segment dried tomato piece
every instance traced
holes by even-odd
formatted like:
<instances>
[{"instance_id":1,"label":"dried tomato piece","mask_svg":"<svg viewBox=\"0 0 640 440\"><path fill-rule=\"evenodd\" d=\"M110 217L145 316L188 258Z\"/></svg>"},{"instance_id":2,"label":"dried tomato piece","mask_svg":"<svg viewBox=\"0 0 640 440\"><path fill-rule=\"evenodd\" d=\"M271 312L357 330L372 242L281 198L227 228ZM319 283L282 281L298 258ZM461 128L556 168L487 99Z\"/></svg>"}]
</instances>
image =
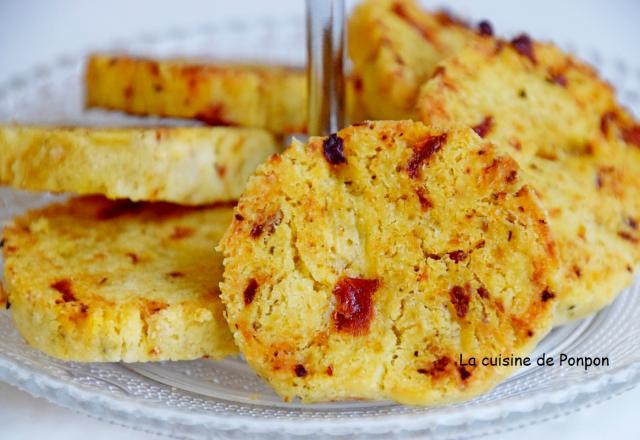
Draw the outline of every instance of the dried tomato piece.
<instances>
[{"instance_id":1,"label":"dried tomato piece","mask_svg":"<svg viewBox=\"0 0 640 440\"><path fill-rule=\"evenodd\" d=\"M468 312L470 300L470 296L468 292L464 287L459 286L455 286L451 288L449 294L451 303L452 303L456 311L457 316L460 318L464 318Z\"/></svg>"},{"instance_id":2,"label":"dried tomato piece","mask_svg":"<svg viewBox=\"0 0 640 440\"><path fill-rule=\"evenodd\" d=\"M490 22L486 20L483 20L479 22L478 27L478 33L482 36L493 36L494 34L493 28Z\"/></svg>"},{"instance_id":3,"label":"dried tomato piece","mask_svg":"<svg viewBox=\"0 0 640 440\"><path fill-rule=\"evenodd\" d=\"M305 367L301 364L298 364L294 367L294 371L297 377L305 377L308 373Z\"/></svg>"},{"instance_id":4,"label":"dried tomato piece","mask_svg":"<svg viewBox=\"0 0 640 440\"><path fill-rule=\"evenodd\" d=\"M457 263L466 259L467 255L464 251L460 250L450 252L446 255L448 255L450 259Z\"/></svg>"},{"instance_id":5,"label":"dried tomato piece","mask_svg":"<svg viewBox=\"0 0 640 440\"><path fill-rule=\"evenodd\" d=\"M225 109L223 105L219 103L215 103L217 104L212 104L200 112L195 115L195 119L196 119L210 126L229 126L234 124L226 119L225 114Z\"/></svg>"},{"instance_id":6,"label":"dried tomato piece","mask_svg":"<svg viewBox=\"0 0 640 440\"><path fill-rule=\"evenodd\" d=\"M417 369L418 374L428 375L433 377L437 379L444 374L447 370L449 365L453 363L450 358L446 356L442 356L435 361L427 368L421 368Z\"/></svg>"},{"instance_id":7,"label":"dried tomato piece","mask_svg":"<svg viewBox=\"0 0 640 440\"><path fill-rule=\"evenodd\" d=\"M344 140L334 133L327 137L323 142L323 152L326 159L330 164L337 165L346 162L346 158L344 154Z\"/></svg>"},{"instance_id":8,"label":"dried tomato piece","mask_svg":"<svg viewBox=\"0 0 640 440\"><path fill-rule=\"evenodd\" d=\"M485 299L489 298L489 291L483 286L481 286L477 288L477 292L478 294L481 298Z\"/></svg>"},{"instance_id":9,"label":"dried tomato piece","mask_svg":"<svg viewBox=\"0 0 640 440\"><path fill-rule=\"evenodd\" d=\"M625 142L633 145L640 148L640 125L635 125L635 126L628 128L622 130L622 137Z\"/></svg>"},{"instance_id":10,"label":"dried tomato piece","mask_svg":"<svg viewBox=\"0 0 640 440\"><path fill-rule=\"evenodd\" d=\"M474 127L473 128L474 132L479 136L484 139L491 129L493 124L493 120L492 116L486 116L481 123L480 123Z\"/></svg>"},{"instance_id":11,"label":"dried tomato piece","mask_svg":"<svg viewBox=\"0 0 640 440\"><path fill-rule=\"evenodd\" d=\"M510 171L506 178L506 182L508 183L512 183L515 182L518 176L518 172L515 170L511 170L513 171Z\"/></svg>"},{"instance_id":12,"label":"dried tomato piece","mask_svg":"<svg viewBox=\"0 0 640 440\"><path fill-rule=\"evenodd\" d=\"M258 284L256 280L252 278L253 279L250 279L248 284L243 293L244 301L245 306L246 306L250 305L253 301L255 297L258 286Z\"/></svg>"},{"instance_id":13,"label":"dried tomato piece","mask_svg":"<svg viewBox=\"0 0 640 440\"><path fill-rule=\"evenodd\" d=\"M254 224L250 232L250 236L253 238L258 238L262 234L264 225L260 224Z\"/></svg>"},{"instance_id":14,"label":"dried tomato piece","mask_svg":"<svg viewBox=\"0 0 640 440\"><path fill-rule=\"evenodd\" d=\"M462 381L466 381L471 375L471 372L467 370L464 366L459 366L458 369L459 374Z\"/></svg>"},{"instance_id":15,"label":"dried tomato piece","mask_svg":"<svg viewBox=\"0 0 640 440\"><path fill-rule=\"evenodd\" d=\"M65 302L72 302L77 300L72 290L71 285L71 281L68 279L62 279L51 283L50 287L62 294L62 300Z\"/></svg>"},{"instance_id":16,"label":"dried tomato piece","mask_svg":"<svg viewBox=\"0 0 640 440\"><path fill-rule=\"evenodd\" d=\"M603 135L607 136L609 128L611 123L616 121L617 119L617 114L613 111L607 111L602 114L600 121L600 129Z\"/></svg>"},{"instance_id":17,"label":"dried tomato piece","mask_svg":"<svg viewBox=\"0 0 640 440\"><path fill-rule=\"evenodd\" d=\"M560 73L555 73L557 74L552 74L550 77L550 81L555 84L559 85L563 87L566 87L568 83L567 80L566 76Z\"/></svg>"},{"instance_id":18,"label":"dried tomato piece","mask_svg":"<svg viewBox=\"0 0 640 440\"><path fill-rule=\"evenodd\" d=\"M364 279L358 278L342 277L337 283L333 291L336 301L336 309L333 315L334 324L337 331L350 333L356 335L367 333L374 314L373 303L373 296L380 284L379 280L375 279Z\"/></svg>"},{"instance_id":19,"label":"dried tomato piece","mask_svg":"<svg viewBox=\"0 0 640 440\"><path fill-rule=\"evenodd\" d=\"M637 238L628 232L624 231L619 231L618 234L619 237L634 244L640 242L640 239Z\"/></svg>"},{"instance_id":20,"label":"dried tomato piece","mask_svg":"<svg viewBox=\"0 0 640 440\"><path fill-rule=\"evenodd\" d=\"M416 190L416 194L420 203L421 207L423 211L427 211L432 208L434 207L433 203L423 188L417 188Z\"/></svg>"},{"instance_id":21,"label":"dried tomato piece","mask_svg":"<svg viewBox=\"0 0 640 440\"><path fill-rule=\"evenodd\" d=\"M447 133L434 136L429 136L421 140L412 146L413 153L406 167L407 172L410 177L414 179L418 177L421 165L424 161L428 160L431 156L442 148L446 142L447 138Z\"/></svg>"},{"instance_id":22,"label":"dried tomato piece","mask_svg":"<svg viewBox=\"0 0 640 440\"><path fill-rule=\"evenodd\" d=\"M255 239L259 238L265 231L268 234L274 234L276 227L282 222L283 214L280 210L275 213L267 218L263 223L255 223L252 227L250 233L250 237Z\"/></svg>"},{"instance_id":23,"label":"dried tomato piece","mask_svg":"<svg viewBox=\"0 0 640 440\"><path fill-rule=\"evenodd\" d=\"M547 289L546 289L542 292L541 297L542 302L546 302L550 300L551 299L555 298L556 295L552 292Z\"/></svg>"},{"instance_id":24,"label":"dried tomato piece","mask_svg":"<svg viewBox=\"0 0 640 440\"><path fill-rule=\"evenodd\" d=\"M514 38L511 42L511 44L518 53L530 59L533 64L537 62L534 51L533 43L531 39L528 35L524 34L520 34Z\"/></svg>"}]
</instances>

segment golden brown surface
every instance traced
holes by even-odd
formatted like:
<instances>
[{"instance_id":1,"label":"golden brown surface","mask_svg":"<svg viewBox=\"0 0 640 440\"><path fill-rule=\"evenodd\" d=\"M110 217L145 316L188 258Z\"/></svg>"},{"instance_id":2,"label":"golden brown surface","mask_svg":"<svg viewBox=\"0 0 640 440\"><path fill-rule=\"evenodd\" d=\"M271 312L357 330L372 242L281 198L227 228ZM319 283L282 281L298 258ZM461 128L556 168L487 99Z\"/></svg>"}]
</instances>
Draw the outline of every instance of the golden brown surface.
<instances>
[{"instance_id":1,"label":"golden brown surface","mask_svg":"<svg viewBox=\"0 0 640 440\"><path fill-rule=\"evenodd\" d=\"M535 189L549 213L551 230L558 244L562 265L561 295L557 323L586 316L609 304L622 289L631 282L632 274L640 259L640 141L640 127L616 101L613 90L594 73L592 69L549 44L533 43L524 36L512 43L498 41L477 43L441 64L437 75L423 87L418 107L422 120L442 129L458 126L472 126L488 140L506 146L523 169L525 177Z\"/></svg>"},{"instance_id":2,"label":"golden brown surface","mask_svg":"<svg viewBox=\"0 0 640 440\"><path fill-rule=\"evenodd\" d=\"M17 126L0 126L0 183L23 189L105 195L113 199L122 198L150 201L168 201L189 205L203 204L237 199L243 191L246 181L258 164L280 149L274 137L265 131L256 129L194 127L105 129L99 128L60 128Z\"/></svg>"},{"instance_id":3,"label":"golden brown surface","mask_svg":"<svg viewBox=\"0 0 640 440\"><path fill-rule=\"evenodd\" d=\"M245 65L231 65L172 60L160 60L95 54L88 59L86 74L86 106L123 111L131 114L198 119L210 125L222 125L263 128L278 134L307 133L307 83L306 72L301 69L275 66ZM347 116L352 122L364 119L353 82L348 79L346 85Z\"/></svg>"},{"instance_id":4,"label":"golden brown surface","mask_svg":"<svg viewBox=\"0 0 640 440\"><path fill-rule=\"evenodd\" d=\"M236 353L236 349L224 318L218 287L222 271L222 256L213 249L231 220L232 210L227 207L186 208L164 203L148 204L108 200L98 197L73 198L68 204L53 205L18 218L4 230L4 281L16 327L30 345L58 358L80 361L119 361L134 362L195 359L205 356L217 358Z\"/></svg>"},{"instance_id":5,"label":"golden brown surface","mask_svg":"<svg viewBox=\"0 0 640 440\"><path fill-rule=\"evenodd\" d=\"M359 91L363 114L370 119L393 119L416 118L415 105L420 86L433 74L438 63L447 57L455 53L480 36L452 17L442 12L434 13L426 11L414 0L365 0L357 7L349 21L349 53L353 62L354 79Z\"/></svg>"},{"instance_id":6,"label":"golden brown surface","mask_svg":"<svg viewBox=\"0 0 640 440\"><path fill-rule=\"evenodd\" d=\"M293 133L306 131L306 75L304 71L292 68L232 65L211 65L182 61L161 61L121 56L94 55L88 59L86 74L86 106L118 110L134 114L164 116L199 119L210 125L230 125L262 128L278 133Z\"/></svg>"},{"instance_id":7,"label":"golden brown surface","mask_svg":"<svg viewBox=\"0 0 640 440\"><path fill-rule=\"evenodd\" d=\"M307 146L298 142L260 167L237 205L233 222L222 241L225 269L221 290L230 328L247 362L287 400L298 396L307 402L348 399L390 399L409 404L432 405L461 400L486 392L513 370L505 367L464 367L458 357L526 355L551 327L555 302L553 282L557 261L544 212L531 190L520 179L517 163L466 128L445 133L416 122L401 122L371 122L349 127L328 138L311 138Z\"/></svg>"}]
</instances>

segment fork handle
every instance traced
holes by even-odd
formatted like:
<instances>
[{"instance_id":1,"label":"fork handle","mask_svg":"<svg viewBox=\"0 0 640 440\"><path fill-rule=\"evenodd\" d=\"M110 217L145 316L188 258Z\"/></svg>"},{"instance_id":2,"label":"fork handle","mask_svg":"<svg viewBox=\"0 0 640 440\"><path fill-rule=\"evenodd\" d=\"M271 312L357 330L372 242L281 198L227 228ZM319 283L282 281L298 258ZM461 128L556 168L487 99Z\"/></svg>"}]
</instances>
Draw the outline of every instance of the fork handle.
<instances>
[{"instance_id":1,"label":"fork handle","mask_svg":"<svg viewBox=\"0 0 640 440\"><path fill-rule=\"evenodd\" d=\"M344 126L345 114L345 84L344 80L345 38L345 0L306 0L307 39L307 68L308 90L308 135L325 135L335 132Z\"/></svg>"}]
</instances>

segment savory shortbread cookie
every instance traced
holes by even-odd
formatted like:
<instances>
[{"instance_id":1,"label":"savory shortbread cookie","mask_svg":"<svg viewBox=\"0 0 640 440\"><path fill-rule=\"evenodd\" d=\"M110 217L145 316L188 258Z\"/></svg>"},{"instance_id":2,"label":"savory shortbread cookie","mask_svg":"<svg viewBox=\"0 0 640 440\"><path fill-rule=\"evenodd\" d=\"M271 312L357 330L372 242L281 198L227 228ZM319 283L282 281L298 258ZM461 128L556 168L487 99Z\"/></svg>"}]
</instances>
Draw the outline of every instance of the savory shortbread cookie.
<instances>
[{"instance_id":1,"label":"savory shortbread cookie","mask_svg":"<svg viewBox=\"0 0 640 440\"><path fill-rule=\"evenodd\" d=\"M586 316L609 304L622 289L631 282L634 270L640 259L640 127L616 101L613 90L588 66L551 45L533 42L524 34L510 42L488 41L476 43L440 65L436 76L423 87L419 101L419 111L422 120L442 129L458 126L472 126L479 135L490 141L506 146L523 169L526 178L537 192L549 213L552 233L558 243L563 275L561 283L557 323Z\"/></svg>"},{"instance_id":2,"label":"savory shortbread cookie","mask_svg":"<svg viewBox=\"0 0 640 440\"><path fill-rule=\"evenodd\" d=\"M118 110L140 115L152 115L199 119L211 125L232 125L262 128L279 133L305 132L306 122L306 75L302 69L278 67L230 65L212 65L183 61L160 61L122 56L94 55L88 59L86 74L86 106Z\"/></svg>"},{"instance_id":3,"label":"savory shortbread cookie","mask_svg":"<svg viewBox=\"0 0 640 440\"><path fill-rule=\"evenodd\" d=\"M264 130L253 129L194 127L106 129L100 128L67 128L12 126L0 126L0 184L9 185L22 189L104 195L112 199L123 198L148 201L168 201L188 205L204 204L238 199L243 190L247 179L261 162L280 149L274 137Z\"/></svg>"},{"instance_id":4,"label":"savory shortbread cookie","mask_svg":"<svg viewBox=\"0 0 640 440\"><path fill-rule=\"evenodd\" d=\"M353 74L359 93L364 115L371 119L391 119L416 118L415 105L420 86L433 74L438 63L466 46L469 42L491 33L490 27L485 24L479 32L475 32L462 23L443 12L433 13L426 11L414 0L365 0L355 10L349 21L349 51L353 64Z\"/></svg>"},{"instance_id":5,"label":"savory shortbread cookie","mask_svg":"<svg viewBox=\"0 0 640 440\"><path fill-rule=\"evenodd\" d=\"M218 358L237 352L224 317L218 286L222 272L222 256L213 249L233 217L230 207L187 208L163 203L135 203L127 201L110 201L100 197L74 198L66 204L53 205L18 218L3 231L4 283L16 327L30 345L58 358L77 361L115 361L136 362L195 359L205 356Z\"/></svg>"},{"instance_id":6,"label":"savory shortbread cookie","mask_svg":"<svg viewBox=\"0 0 640 440\"><path fill-rule=\"evenodd\" d=\"M260 166L236 208L234 220L221 242L225 267L221 289L230 328L247 362L287 400L297 396L308 402L348 399L390 399L409 404L432 405L461 400L486 392L513 370L507 367L465 366L470 357L526 355L550 328L555 304L554 278L557 262L545 215L532 191L522 182L516 162L468 129L438 131L417 122L370 122L347 128L326 138L312 137L307 146L295 141L289 149Z\"/></svg>"},{"instance_id":7,"label":"savory shortbread cookie","mask_svg":"<svg viewBox=\"0 0 640 440\"><path fill-rule=\"evenodd\" d=\"M210 125L223 125L264 128L278 134L307 133L307 73L302 69L277 66L231 65L173 60L155 60L122 56L94 55L88 59L85 80L87 106L122 111L133 114L198 119ZM347 80L346 89L347 114L351 121L363 120L353 82Z\"/></svg>"}]
</instances>

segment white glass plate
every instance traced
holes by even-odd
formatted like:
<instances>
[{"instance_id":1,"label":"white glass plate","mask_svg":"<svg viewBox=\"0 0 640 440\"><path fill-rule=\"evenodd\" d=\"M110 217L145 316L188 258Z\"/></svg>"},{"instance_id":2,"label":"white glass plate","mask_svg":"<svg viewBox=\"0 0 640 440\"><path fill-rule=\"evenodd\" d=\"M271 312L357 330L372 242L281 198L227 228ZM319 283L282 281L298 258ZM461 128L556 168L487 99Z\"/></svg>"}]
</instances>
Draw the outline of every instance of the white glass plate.
<instances>
[{"instance_id":1,"label":"white glass plate","mask_svg":"<svg viewBox=\"0 0 640 440\"><path fill-rule=\"evenodd\" d=\"M142 430L185 438L232 438L269 437L282 438L324 434L347 438L405 437L425 435L435 438L466 438L514 428L565 414L633 387L640 378L640 285L639 278L612 305L591 318L556 329L541 343L535 355L608 356L610 366L589 369L565 366L525 368L487 394L465 403L429 409L397 405L387 402L347 402L310 405L283 402L238 358L215 362L206 360L151 364L78 364L56 360L28 347L15 330L8 311L0 311L0 379L40 397L89 415ZM256 60L300 65L304 57L304 33L302 16L277 21L232 22L182 32L177 30L157 37L151 36L109 47L115 51L147 55ZM0 121L95 125L122 125L187 124L192 122L138 118L94 110L84 111L82 103L82 75L84 54L63 58L0 86ZM582 48L569 45L564 47L591 61L616 87L621 100L639 115L640 68L611 60ZM0 187L0 223L28 209L65 197L22 192Z\"/></svg>"}]
</instances>

